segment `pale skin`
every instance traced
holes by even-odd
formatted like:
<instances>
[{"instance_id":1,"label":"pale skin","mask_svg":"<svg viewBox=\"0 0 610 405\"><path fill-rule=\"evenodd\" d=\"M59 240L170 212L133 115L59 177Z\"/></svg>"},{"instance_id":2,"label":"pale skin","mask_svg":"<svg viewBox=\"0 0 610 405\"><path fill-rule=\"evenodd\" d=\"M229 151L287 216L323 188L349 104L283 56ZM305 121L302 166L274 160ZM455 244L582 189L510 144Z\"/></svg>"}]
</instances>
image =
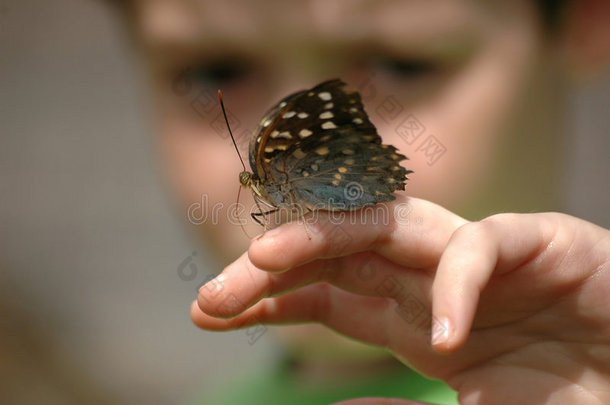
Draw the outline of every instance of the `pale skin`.
<instances>
[{"instance_id":1,"label":"pale skin","mask_svg":"<svg viewBox=\"0 0 610 405\"><path fill-rule=\"evenodd\" d=\"M203 83L224 90L225 102L246 128L254 128L266 108L290 92L312 86L325 79L340 77L355 86L370 79L378 98L365 97L365 106L383 139L411 158L404 166L415 171L404 193L387 206L390 212L400 204L411 204L410 222L375 225L370 222L323 227L324 222L312 224L311 241L302 225L288 224L250 241L222 215L219 223L207 222L197 228L225 264L242 255L223 270L221 278L204 287L190 310L194 324L209 330L228 330L245 326L244 319L282 325L301 323L325 325L354 340L385 348L394 356L430 377L441 379L458 391L462 404L610 404L610 338L608 313L608 261L610 254L609 231L569 215L551 213L501 214L472 223L455 214L477 219L507 209L536 213L557 208L562 91L573 71L591 73L607 63L608 50L608 1L578 0L582 8L570 13L564 30L545 39L535 10L529 0L457 1L390 1L328 2L168 1L135 1L135 33L150 70L154 86L161 150L183 210L205 194L212 203L234 203L241 166L230 143L211 129L209 121L193 114L190 97L170 91L176 72L213 62L236 54L249 72L225 83ZM395 125L370 114L390 94L442 141L448 151L433 167L397 134ZM329 353L342 359L380 355L323 334L320 329L286 326L279 331L283 343L306 365L321 361L329 367ZM398 310L405 295L424 312L423 319L435 319L435 344L429 337L433 323L411 322ZM230 314L218 304L231 293L238 303ZM407 402L363 398L350 404ZM397 61L419 69L387 69ZM403 289L399 301L387 280ZM358 367L351 363L337 374L346 374ZM252 235L262 230L252 222L247 229ZM312 336L327 337L323 344Z\"/></svg>"},{"instance_id":2,"label":"pale skin","mask_svg":"<svg viewBox=\"0 0 610 405\"><path fill-rule=\"evenodd\" d=\"M412 214L422 217L420 225L388 224L326 225L309 240L300 224L287 224L252 241L249 251L223 270L221 275L200 290L199 299L191 306L191 317L199 327L210 330L232 330L256 322L275 324L318 322L354 339L385 348L403 361L431 377L443 380L457 391L462 404L542 403L547 404L605 404L610 402L610 255L610 232L593 224L559 213L517 214L498 214L477 222L469 222L431 202L400 196L396 204L407 202L413 206ZM391 288L380 288L380 282L391 277L416 297L442 326L431 343L419 323L408 323L397 311L397 300L382 293L394 294ZM334 243L335 227L340 227L352 236L347 245ZM233 311L220 305L230 294L240 303ZM357 404L384 404L385 400L372 399L344 403Z\"/></svg>"}]
</instances>

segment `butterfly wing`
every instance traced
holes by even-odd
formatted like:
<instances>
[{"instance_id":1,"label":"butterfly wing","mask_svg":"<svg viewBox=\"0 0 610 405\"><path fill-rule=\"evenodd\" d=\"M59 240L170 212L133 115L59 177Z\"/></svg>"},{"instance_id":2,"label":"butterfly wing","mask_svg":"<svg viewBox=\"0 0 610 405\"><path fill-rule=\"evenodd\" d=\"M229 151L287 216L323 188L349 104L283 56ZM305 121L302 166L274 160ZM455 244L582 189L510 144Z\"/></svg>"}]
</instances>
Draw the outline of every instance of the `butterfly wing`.
<instances>
[{"instance_id":1,"label":"butterfly wing","mask_svg":"<svg viewBox=\"0 0 610 405\"><path fill-rule=\"evenodd\" d=\"M276 146L290 143L293 139L285 133L280 134L280 130L283 131L282 124L287 124L281 121L280 115L290 109L305 91L299 91L286 97L266 112L255 131L255 136L251 138L249 149L249 155L250 165L254 175L263 182L268 178L269 169L271 161L278 153L282 151L283 147L276 148Z\"/></svg>"},{"instance_id":2,"label":"butterfly wing","mask_svg":"<svg viewBox=\"0 0 610 405\"><path fill-rule=\"evenodd\" d=\"M409 172L398 163L405 158L392 145L382 145L380 137L364 110L360 96L356 91L347 91L342 81L335 79L320 84L312 89L296 93L284 99L266 115L261 124L262 129L253 140L254 146L251 150L251 156L270 199L276 205L286 205L295 204L313 209L350 210L394 199L393 191L404 188L404 182Z\"/></svg>"}]
</instances>

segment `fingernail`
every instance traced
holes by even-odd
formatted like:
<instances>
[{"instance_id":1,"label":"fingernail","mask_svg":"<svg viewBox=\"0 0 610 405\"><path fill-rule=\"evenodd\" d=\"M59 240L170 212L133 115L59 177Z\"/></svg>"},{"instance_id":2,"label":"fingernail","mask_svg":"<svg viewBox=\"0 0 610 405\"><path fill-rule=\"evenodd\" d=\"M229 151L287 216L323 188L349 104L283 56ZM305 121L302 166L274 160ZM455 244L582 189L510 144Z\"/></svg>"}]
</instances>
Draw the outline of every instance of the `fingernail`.
<instances>
[{"instance_id":1,"label":"fingernail","mask_svg":"<svg viewBox=\"0 0 610 405\"><path fill-rule=\"evenodd\" d=\"M431 329L431 345L437 345L442 344L448 341L450 336L451 330L451 325L447 317L441 317L437 318L435 317L432 322Z\"/></svg>"}]
</instances>

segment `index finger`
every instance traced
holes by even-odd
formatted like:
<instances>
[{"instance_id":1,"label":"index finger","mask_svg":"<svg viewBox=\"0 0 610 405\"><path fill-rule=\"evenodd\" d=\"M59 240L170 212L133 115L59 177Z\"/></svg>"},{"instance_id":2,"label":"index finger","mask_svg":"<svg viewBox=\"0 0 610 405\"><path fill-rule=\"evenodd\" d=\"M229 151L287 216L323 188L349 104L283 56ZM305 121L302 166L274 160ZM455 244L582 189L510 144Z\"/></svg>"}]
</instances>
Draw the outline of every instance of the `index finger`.
<instances>
[{"instance_id":1,"label":"index finger","mask_svg":"<svg viewBox=\"0 0 610 405\"><path fill-rule=\"evenodd\" d=\"M427 268L436 265L452 233L467 221L440 206L425 200L399 195L393 202L349 212L314 212L316 216L314 221L307 221L307 225L296 223L288 223L267 232L259 238L252 241L248 252L250 260L258 268L273 272L280 272L316 259L342 256L367 250L371 250L401 265L418 268Z\"/></svg>"}]
</instances>

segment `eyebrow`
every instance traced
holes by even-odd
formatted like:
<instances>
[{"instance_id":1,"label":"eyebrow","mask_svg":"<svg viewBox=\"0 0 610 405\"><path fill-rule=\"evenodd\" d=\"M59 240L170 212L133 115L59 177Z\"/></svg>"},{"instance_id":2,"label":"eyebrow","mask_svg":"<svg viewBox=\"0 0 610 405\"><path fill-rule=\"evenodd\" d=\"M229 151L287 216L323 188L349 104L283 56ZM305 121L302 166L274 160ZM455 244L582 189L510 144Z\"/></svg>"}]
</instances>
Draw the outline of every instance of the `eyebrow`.
<instances>
[{"instance_id":1,"label":"eyebrow","mask_svg":"<svg viewBox=\"0 0 610 405\"><path fill-rule=\"evenodd\" d=\"M457 32L453 31L425 37L413 38L388 38L387 36L373 35L363 38L330 38L326 39L312 38L300 38L293 41L294 46L298 46L302 42L312 47L330 52L345 49L350 52L355 48L365 51L376 49L391 54L422 58L451 57L458 60L462 57L470 54L482 42L482 38L469 31ZM264 38L256 39L250 38L249 42L237 37L230 36L226 37L219 33L213 36L206 36L176 39L177 38L162 38L146 43L145 48L149 57L170 60L172 64L177 65L191 62L195 59L207 59L222 58L233 55L238 55L245 58L260 58L260 48L266 46L267 42Z\"/></svg>"},{"instance_id":2,"label":"eyebrow","mask_svg":"<svg viewBox=\"0 0 610 405\"><path fill-rule=\"evenodd\" d=\"M188 30L178 24L166 25L166 32L154 32L152 36L140 31L140 39L148 53L177 61L182 59L186 61L204 56L231 53L243 55L253 54L262 47L274 45L269 43L269 37L298 47L301 43L320 48L340 48L344 46L382 48L394 53L426 57L450 53L465 54L483 40L481 27L473 22L469 15L465 15L453 20L446 15L436 20L432 29L428 20L414 16L396 16L401 23L391 21L385 25L372 19L362 23L361 30L352 29L354 24L347 21L339 26L326 25L313 30L308 27L294 27L283 35L279 35L283 27L279 24L268 25L269 21L251 20L246 32L237 32L234 28L216 25L213 29L196 24L196 29Z\"/></svg>"}]
</instances>

